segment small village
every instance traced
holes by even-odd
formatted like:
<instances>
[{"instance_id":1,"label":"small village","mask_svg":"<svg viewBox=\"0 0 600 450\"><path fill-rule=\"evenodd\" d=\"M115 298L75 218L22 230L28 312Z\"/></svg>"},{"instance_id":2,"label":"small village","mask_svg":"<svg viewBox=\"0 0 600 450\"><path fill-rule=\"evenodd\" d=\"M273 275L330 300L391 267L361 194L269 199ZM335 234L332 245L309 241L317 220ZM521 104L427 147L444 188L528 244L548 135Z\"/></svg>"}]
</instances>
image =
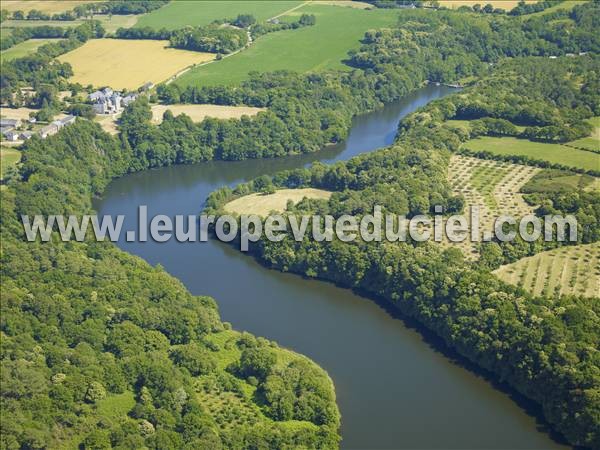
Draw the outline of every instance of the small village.
<instances>
[{"instance_id":1,"label":"small village","mask_svg":"<svg viewBox=\"0 0 600 450\"><path fill-rule=\"evenodd\" d=\"M13 142L24 141L32 137L37 133L42 139L55 134L64 127L73 124L76 120L76 116L70 115L66 115L66 116L54 121L47 125L41 128L36 132L30 130L22 129L25 123L20 119L0 119L0 127L3 138L9 142ZM35 119L31 118L26 122L30 124L35 123Z\"/></svg>"},{"instance_id":2,"label":"small village","mask_svg":"<svg viewBox=\"0 0 600 450\"><path fill-rule=\"evenodd\" d=\"M19 145L36 135L43 139L55 134L64 127L70 125L76 121L76 115L63 113L58 114L53 120L46 124L37 120L35 116L36 109L20 108L29 114L29 118L21 117L18 109L2 107L0 123L0 131L3 143L13 146ZM107 123L104 118L116 120L126 107L138 98L141 93L146 93L154 87L153 83L148 82L139 88L138 92L128 92L116 91L109 87L105 87L88 94L82 93L86 96L79 99L91 107L99 122L103 126ZM71 93L67 91L62 95L62 99L71 97ZM28 96L32 97L33 93L27 92Z\"/></svg>"}]
</instances>

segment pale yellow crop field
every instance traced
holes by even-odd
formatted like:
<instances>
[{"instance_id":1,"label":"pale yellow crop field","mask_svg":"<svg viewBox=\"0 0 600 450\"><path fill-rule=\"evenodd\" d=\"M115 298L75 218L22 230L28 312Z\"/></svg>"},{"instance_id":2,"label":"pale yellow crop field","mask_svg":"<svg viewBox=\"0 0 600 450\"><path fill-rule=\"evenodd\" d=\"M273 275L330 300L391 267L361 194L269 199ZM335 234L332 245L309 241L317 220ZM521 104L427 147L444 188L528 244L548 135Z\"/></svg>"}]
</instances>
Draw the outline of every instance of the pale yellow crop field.
<instances>
[{"instance_id":1,"label":"pale yellow crop field","mask_svg":"<svg viewBox=\"0 0 600 450\"><path fill-rule=\"evenodd\" d=\"M26 12L34 9L46 13L51 14L63 12L71 10L77 6L87 3L94 3L96 0L71 0L67 1L43 0L2 0L1 4L1 8L12 12L19 10Z\"/></svg>"},{"instance_id":2,"label":"pale yellow crop field","mask_svg":"<svg viewBox=\"0 0 600 450\"><path fill-rule=\"evenodd\" d=\"M70 63L73 68L74 74L69 80L84 85L91 84L96 87L109 86L114 89L135 90L147 82L157 83L165 80L187 67L214 59L216 54L168 48L168 41L140 40L96 39L88 41L82 46L59 57L60 61Z\"/></svg>"},{"instance_id":3,"label":"pale yellow crop field","mask_svg":"<svg viewBox=\"0 0 600 450\"><path fill-rule=\"evenodd\" d=\"M594 243L585 245L567 246L537 254L531 257L524 258L511 264L502 266L493 272L496 276L507 282L521 287L535 295L543 295L548 296L569 294L590 297L600 297L600 243Z\"/></svg>"},{"instance_id":4,"label":"pale yellow crop field","mask_svg":"<svg viewBox=\"0 0 600 450\"><path fill-rule=\"evenodd\" d=\"M316 0L311 2L311 5L327 5L334 6L349 7L359 9L371 9L375 7L368 3L364 2L349 0Z\"/></svg>"},{"instance_id":5,"label":"pale yellow crop field","mask_svg":"<svg viewBox=\"0 0 600 450\"><path fill-rule=\"evenodd\" d=\"M153 123L161 123L163 119L163 115L166 110L170 110L174 116L185 114L191 118L195 122L199 122L208 117L222 119L240 118L245 115L250 116L256 115L257 113L266 110L262 108L243 106L231 106L208 104L199 104L195 105L185 104L175 104L171 105L156 105L152 106Z\"/></svg>"},{"instance_id":6,"label":"pale yellow crop field","mask_svg":"<svg viewBox=\"0 0 600 450\"><path fill-rule=\"evenodd\" d=\"M506 10L510 10L517 6L520 0L493 0L489 1L485 0L441 0L439 5L451 8L457 8L461 6L468 6L472 7L473 5L478 4L482 6L482 7L488 4L492 4L493 8L498 8ZM538 0L526 0L526 3L536 3Z\"/></svg>"},{"instance_id":7,"label":"pale yellow crop field","mask_svg":"<svg viewBox=\"0 0 600 450\"><path fill-rule=\"evenodd\" d=\"M247 195L234 200L226 204L224 208L226 212L238 214L256 214L262 216L266 216L272 211L282 212L286 210L288 200L297 203L305 198L330 199L332 192L313 188L305 188L301 189L281 189L272 194L266 194L256 193Z\"/></svg>"}]
</instances>

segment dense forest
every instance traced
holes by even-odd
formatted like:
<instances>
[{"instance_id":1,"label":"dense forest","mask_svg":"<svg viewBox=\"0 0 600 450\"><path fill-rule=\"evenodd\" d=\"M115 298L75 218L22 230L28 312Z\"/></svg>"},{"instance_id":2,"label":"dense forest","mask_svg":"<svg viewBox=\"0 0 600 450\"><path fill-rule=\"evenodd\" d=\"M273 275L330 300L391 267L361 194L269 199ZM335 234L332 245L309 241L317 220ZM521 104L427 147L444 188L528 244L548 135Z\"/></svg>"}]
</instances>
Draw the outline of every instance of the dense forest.
<instances>
[{"instance_id":1,"label":"dense forest","mask_svg":"<svg viewBox=\"0 0 600 450\"><path fill-rule=\"evenodd\" d=\"M105 242L63 243L56 239L50 244L23 242L20 214L82 213L91 211L91 196L101 191L112 178L135 169L133 152L92 122L82 120L47 139L32 138L23 149L24 160L19 177L2 196L2 307L0 325L2 336L2 449L77 446L81 441L83 448L158 448L165 449L196 448L254 448L296 446L336 448L339 417L331 382L323 371L299 355L288 357L272 343L244 335L220 347L212 338L226 331L212 298L191 296L182 285L159 268L155 268ZM198 390L202 391L210 380L211 391L230 393L244 399L253 415L244 423L232 423L227 427L218 426L221 420L198 401ZM124 396L132 398L130 407L115 416L111 406ZM237 351L240 355L223 369L221 362ZM286 426L288 420L301 421L295 427ZM261 394L259 403L247 390Z\"/></svg>"},{"instance_id":2,"label":"dense forest","mask_svg":"<svg viewBox=\"0 0 600 450\"><path fill-rule=\"evenodd\" d=\"M440 250L433 245L412 243L398 244L319 242L308 240L297 242L288 236L281 242L260 241L254 248L254 254L271 267L324 279L385 299L402 313L415 318L444 339L451 347L541 405L545 416L571 443L595 448L600 446L600 383L597 338L600 332L598 300L573 297L533 297L522 290L501 282L488 271L491 267L543 250L541 243L533 245L520 241L506 245L492 243L483 247L480 263L473 265L465 261L457 249ZM223 204L239 196L262 191L267 183L276 188L317 187L335 191L329 201L306 200L291 208L287 214L313 212L333 215L370 213L374 204L383 205L387 211L410 216L422 212L428 212L435 203L445 205L447 212L461 207L461 200L451 197L445 181L447 158L471 135L445 122L453 118L479 118L475 133L495 133L500 125L518 123L533 128L556 127L557 133L572 128L577 133L588 132L581 120L598 114L598 56L552 58L526 57L499 62L474 86L430 105L402 121L396 144L391 148L328 166L316 164L309 168L261 178L233 189L225 188L213 194L207 202L209 212L218 212ZM574 190L567 192L536 192L536 201L543 204L537 214L568 213L577 215L580 228L579 239L583 242L597 242L600 237L600 194ZM388 42L368 37L360 53L366 60L386 55L386 61L374 61L370 70L382 73L397 67ZM574 21L586 15L590 25L599 19L597 6L589 5L570 14ZM377 32L381 35L408 35L402 26L397 30ZM398 53L411 53L410 44L404 39ZM456 64L454 76L467 74Z\"/></svg>"},{"instance_id":3,"label":"dense forest","mask_svg":"<svg viewBox=\"0 0 600 450\"><path fill-rule=\"evenodd\" d=\"M464 260L458 249L441 250L433 244L400 243L396 244L327 242L295 241L289 235L281 242L260 241L254 248L254 254L271 267L324 279L383 298L404 314L417 319L465 356L542 405L545 417L573 443L594 447L600 444L599 423L600 414L597 339L600 329L598 300L572 297L534 298L522 290L500 281L488 271L506 259L512 260L543 249L524 242L506 245L494 260L496 243L487 245L478 264L473 265ZM343 214L363 215L372 212L373 204L382 205L386 211L410 216L431 210L434 204L443 204L448 212L461 207L461 200L449 196L446 183L447 157L466 137L443 121L453 116L461 103L487 91L485 79L483 84L436 102L403 120L396 144L390 148L329 166L315 164L311 168L282 173L266 179L262 178L233 189L226 188L213 194L207 202L209 213L216 213L225 202L242 195L263 191L266 183L276 188L317 187L335 191L329 201L305 200L291 209L288 214L307 213L330 214L337 218ZM576 214L582 229L579 237L588 243L600 239L600 194L574 192L557 195L550 193L544 196L548 205L538 213L559 212ZM540 61L527 59L509 63L503 70L499 79L504 80L506 92L526 81L523 90L529 92L543 85L532 68L539 66ZM522 108L529 106L527 97L513 96L513 107ZM563 59L564 66L577 65L573 60ZM515 78L515 85L506 81Z\"/></svg>"},{"instance_id":4,"label":"dense forest","mask_svg":"<svg viewBox=\"0 0 600 450\"><path fill-rule=\"evenodd\" d=\"M434 102L403 120L394 146L349 161L281 173L213 193L206 204L214 212L230 199L265 188L315 186L335 191L329 201L303 201L288 211L365 215L376 203L397 214L416 215L441 204L447 212L460 211L464 201L452 194L446 179L448 159L471 135L444 122L461 116L480 120L476 133L489 134L509 127L504 121L538 129L554 126L539 139L561 140L566 132L584 133L583 119L598 113L598 64L600 8L592 3L534 18L418 10L405 11L395 28L366 33L362 47L348 56L355 69L348 72L301 75L285 72L256 75L237 88L160 86L157 93L164 102L243 104L268 108L255 117L221 121L209 118L200 123L166 112L161 126L153 125L147 99L136 101L123 113L118 136L112 137L84 118L44 141L34 136L23 148L23 164L2 195L2 363L2 448L42 448L47 442L60 447L72 442L85 448L228 448L337 447L340 420L331 383L324 372L298 354L290 361L275 344L243 334L218 344L219 337L233 332L220 319L213 299L192 296L160 267L155 268L105 242L63 243L56 239L50 244L23 242L20 214L91 213L91 196L101 193L112 178L151 167L216 159L233 160L311 152L346 137L353 116L400 97L428 81L453 82L471 77L479 81L456 95ZM533 297L496 279L488 270L499 262L484 251L480 265L469 264L457 249L443 250L427 243L297 242L287 238L280 242L259 242L252 251L270 267L328 280L375 295L442 337L452 348L541 405L545 418L573 444L600 448L600 358L597 348L600 308L598 301L576 297ZM62 82L70 72L48 56L34 55L3 66L2 85L14 89L21 83ZM586 243L599 240L600 200L597 195L540 193L547 208L577 213ZM251 404L251 420L227 426L197 399L208 392L235 394ZM130 395L132 404L115 416L117 397ZM583 56L550 58L572 52ZM513 250L517 256L536 249Z\"/></svg>"},{"instance_id":5,"label":"dense forest","mask_svg":"<svg viewBox=\"0 0 600 450\"><path fill-rule=\"evenodd\" d=\"M236 27L226 26L221 26L216 24L212 24L207 26L194 28L188 27L173 33L170 38L170 43L172 47L197 51L226 54L242 48L248 43L248 37L245 30Z\"/></svg>"}]
</instances>

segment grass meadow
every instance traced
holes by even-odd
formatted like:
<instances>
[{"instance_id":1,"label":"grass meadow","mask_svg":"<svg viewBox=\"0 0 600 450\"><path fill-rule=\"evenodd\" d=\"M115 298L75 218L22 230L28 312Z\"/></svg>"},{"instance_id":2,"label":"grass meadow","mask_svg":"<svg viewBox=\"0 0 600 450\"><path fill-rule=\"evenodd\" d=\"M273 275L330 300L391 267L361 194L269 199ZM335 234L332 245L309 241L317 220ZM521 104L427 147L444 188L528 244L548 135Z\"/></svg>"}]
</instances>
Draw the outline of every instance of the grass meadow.
<instances>
[{"instance_id":1,"label":"grass meadow","mask_svg":"<svg viewBox=\"0 0 600 450\"><path fill-rule=\"evenodd\" d=\"M31 39L20 43L4 51L0 52L0 59L2 62L9 61L16 58L20 58L28 55L33 53L41 46L47 43L51 42L55 42L61 39Z\"/></svg>"},{"instance_id":2,"label":"grass meadow","mask_svg":"<svg viewBox=\"0 0 600 450\"><path fill-rule=\"evenodd\" d=\"M493 137L483 136L467 141L464 145L465 148L475 151L486 151L500 155L522 155L537 159L588 170L600 170L600 154L577 149L560 144L539 142L510 137Z\"/></svg>"},{"instance_id":3,"label":"grass meadow","mask_svg":"<svg viewBox=\"0 0 600 450\"><path fill-rule=\"evenodd\" d=\"M233 18L240 14L251 14L260 22L282 13L303 3L303 1L203 1L176 0L161 8L143 16L138 21L136 27L166 28L170 30L182 28L189 25L194 26L201 26L206 25L218 19Z\"/></svg>"},{"instance_id":4,"label":"grass meadow","mask_svg":"<svg viewBox=\"0 0 600 450\"><path fill-rule=\"evenodd\" d=\"M0 147L0 179L4 179L5 175L9 169L14 166L20 161L21 157L21 152L12 148Z\"/></svg>"},{"instance_id":5,"label":"grass meadow","mask_svg":"<svg viewBox=\"0 0 600 450\"><path fill-rule=\"evenodd\" d=\"M360 42L367 30L389 26L395 22L399 12L391 9L368 10L335 6L309 4L293 11L285 19L294 18L303 13L314 14L317 20L315 25L295 30L288 30L272 33L259 37L250 48L222 60L193 69L178 79L177 84L184 86L192 84L197 85L237 84L246 79L251 71L265 72L279 70L290 70L300 72L323 71L333 69L349 69L343 62L349 50L360 47Z\"/></svg>"}]
</instances>

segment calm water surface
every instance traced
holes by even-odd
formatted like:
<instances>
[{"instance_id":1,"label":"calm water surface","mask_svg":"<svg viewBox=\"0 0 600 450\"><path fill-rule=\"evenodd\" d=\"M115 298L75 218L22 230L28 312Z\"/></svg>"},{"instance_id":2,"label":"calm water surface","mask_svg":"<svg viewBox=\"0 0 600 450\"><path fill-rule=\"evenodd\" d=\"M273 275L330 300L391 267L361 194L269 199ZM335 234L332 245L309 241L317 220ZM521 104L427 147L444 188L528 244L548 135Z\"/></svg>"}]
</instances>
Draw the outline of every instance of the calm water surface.
<instances>
[{"instance_id":1,"label":"calm water surface","mask_svg":"<svg viewBox=\"0 0 600 450\"><path fill-rule=\"evenodd\" d=\"M451 353L441 351L434 339L427 339L401 320L393 317L375 303L350 291L326 283L266 269L249 257L222 243L211 241L206 243L118 243L121 248L154 264L160 263L169 272L180 279L193 294L213 296L217 300L223 320L231 322L235 328L266 337L308 356L322 366L333 378L342 415L342 447L356 449L399 448L446 449L552 449L565 448L551 439L541 424L514 401L483 378L453 362ZM149 214L191 214L199 212L208 194L223 185L234 185L261 175L304 166L315 161L331 162L344 159L392 144L399 119L430 101L452 92L450 88L429 86L381 110L356 118L348 141L314 154L269 160L232 162L213 162L190 166L177 166L130 175L113 182L95 206L100 214L126 214L124 230L134 229L138 205L147 204Z\"/></svg>"}]
</instances>

